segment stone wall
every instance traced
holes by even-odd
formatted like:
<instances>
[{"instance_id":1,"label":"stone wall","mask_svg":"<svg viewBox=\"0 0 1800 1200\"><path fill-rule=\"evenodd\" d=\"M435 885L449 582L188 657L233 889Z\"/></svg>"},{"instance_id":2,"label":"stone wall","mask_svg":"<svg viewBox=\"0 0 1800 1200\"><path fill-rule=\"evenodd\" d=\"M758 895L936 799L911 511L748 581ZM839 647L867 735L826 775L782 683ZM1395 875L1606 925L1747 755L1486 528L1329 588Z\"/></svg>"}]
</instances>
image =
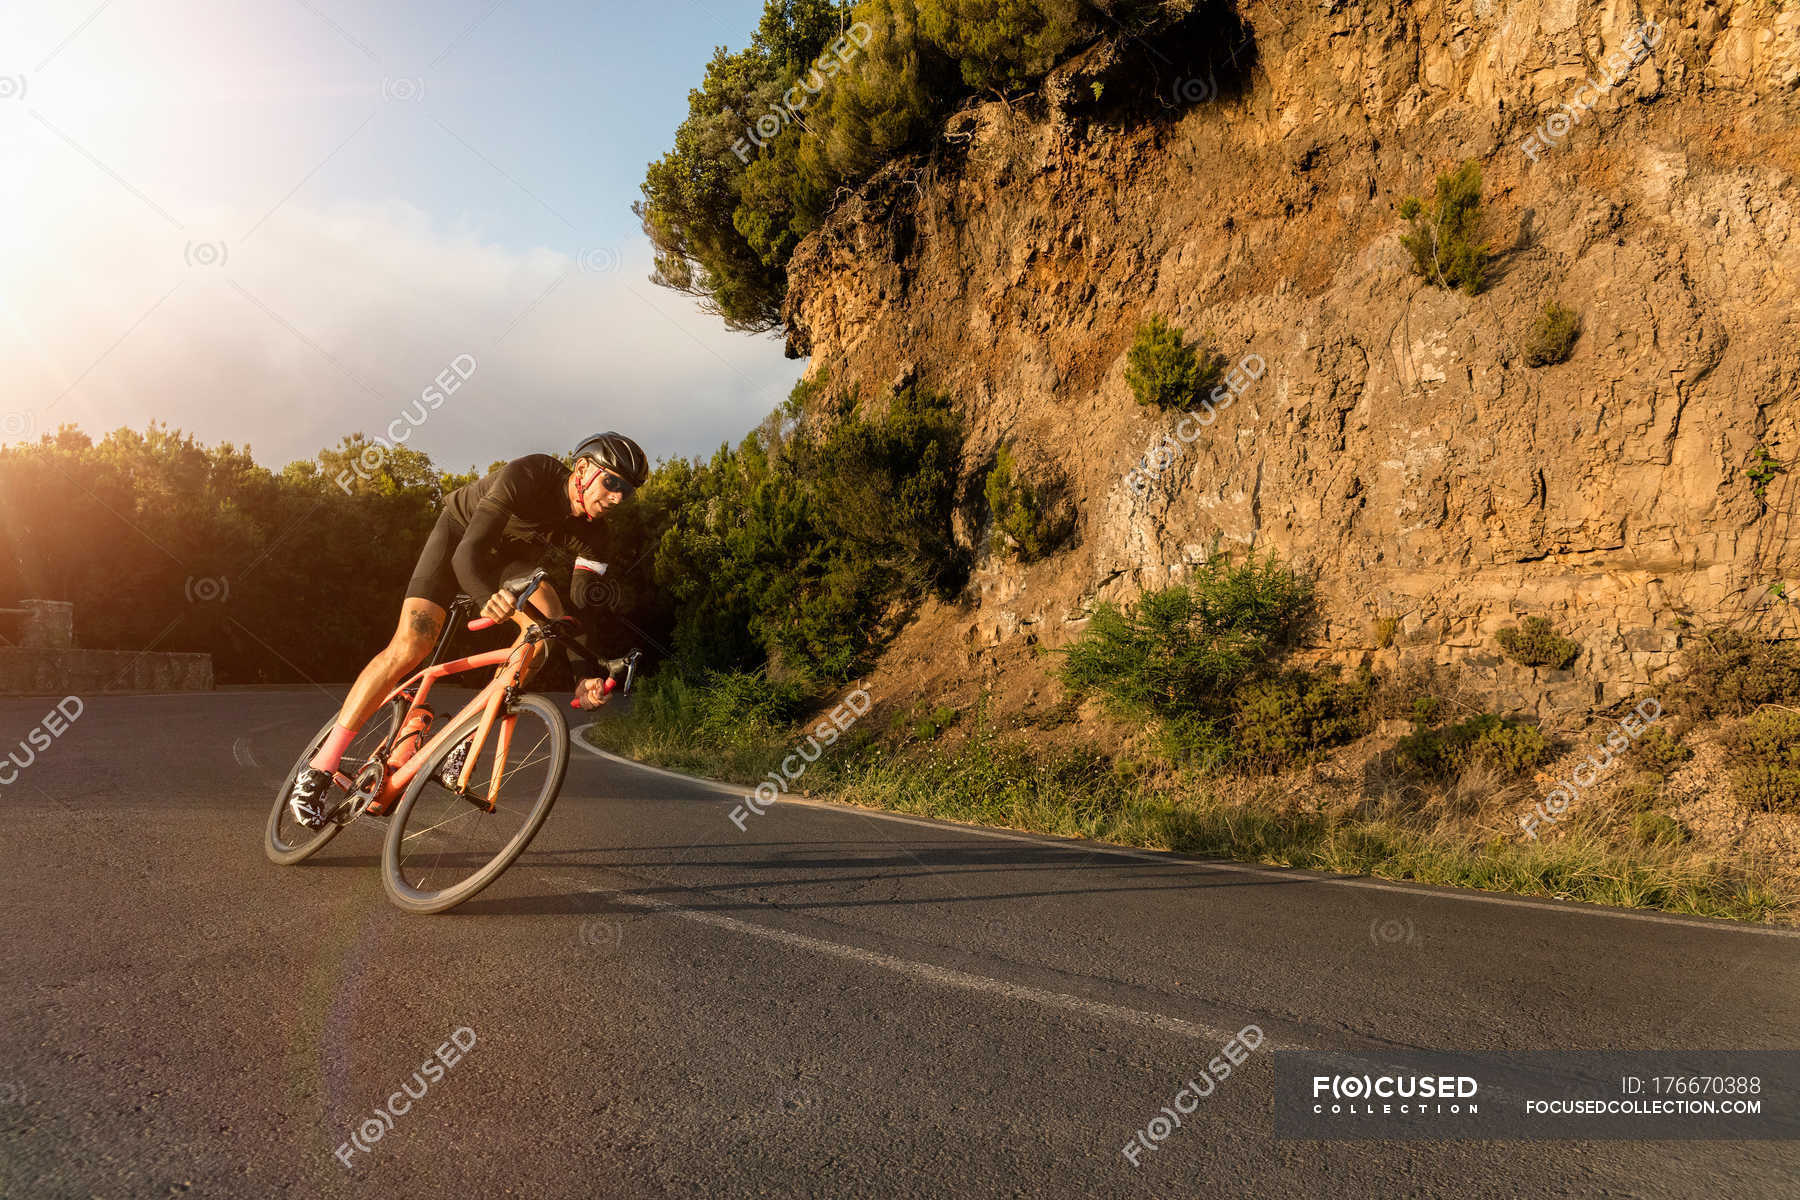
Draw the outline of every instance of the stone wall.
<instances>
[{"instance_id":1,"label":"stone wall","mask_svg":"<svg viewBox=\"0 0 1800 1200\"><path fill-rule=\"evenodd\" d=\"M210 690L214 685L211 655L205 653L116 651L74 647L72 602L26 599L17 607L0 609L0 613L15 622L19 636L17 645L0 645L0 693L83 695L116 691Z\"/></svg>"},{"instance_id":2,"label":"stone wall","mask_svg":"<svg viewBox=\"0 0 1800 1200\"><path fill-rule=\"evenodd\" d=\"M211 654L0 647L0 693L92 695L105 692L142 690L149 691L209 690L214 686Z\"/></svg>"},{"instance_id":3,"label":"stone wall","mask_svg":"<svg viewBox=\"0 0 1800 1200\"><path fill-rule=\"evenodd\" d=\"M16 643L21 646L40 648L65 648L74 646L73 629L73 604L69 602L26 599L16 608L0 609L0 617L14 624L17 634Z\"/></svg>"}]
</instances>

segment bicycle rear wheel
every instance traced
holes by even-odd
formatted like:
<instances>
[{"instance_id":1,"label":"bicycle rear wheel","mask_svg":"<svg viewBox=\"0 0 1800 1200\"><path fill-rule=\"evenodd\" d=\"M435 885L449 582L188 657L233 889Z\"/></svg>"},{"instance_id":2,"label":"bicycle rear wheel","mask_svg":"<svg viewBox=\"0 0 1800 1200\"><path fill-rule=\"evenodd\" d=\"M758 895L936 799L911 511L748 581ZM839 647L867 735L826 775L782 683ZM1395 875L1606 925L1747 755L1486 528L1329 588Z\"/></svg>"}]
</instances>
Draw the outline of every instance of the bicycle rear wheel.
<instances>
[{"instance_id":1,"label":"bicycle rear wheel","mask_svg":"<svg viewBox=\"0 0 1800 1200\"><path fill-rule=\"evenodd\" d=\"M544 696L533 694L518 699L512 714L513 730L493 814L483 808L490 786L503 730L497 720L469 776L468 798L445 786L439 775L453 752L479 726L481 711L472 712L455 726L407 788L390 820L383 855L383 881L390 899L400 908L417 913L438 913L462 903L486 887L519 857L544 823L560 790L569 757L567 725L558 707Z\"/></svg>"},{"instance_id":2,"label":"bicycle rear wheel","mask_svg":"<svg viewBox=\"0 0 1800 1200\"><path fill-rule=\"evenodd\" d=\"M279 865L292 865L310 857L331 840L344 827L336 822L329 822L319 830L312 830L295 819L287 803L295 778L333 731L337 721L334 715L308 743L286 775L276 795L266 828L265 851L268 858ZM343 756L338 770L354 779L372 756L386 744L387 739L404 716L405 704L392 702L368 718ZM335 787L328 794L330 804L345 799L344 793Z\"/></svg>"}]
</instances>

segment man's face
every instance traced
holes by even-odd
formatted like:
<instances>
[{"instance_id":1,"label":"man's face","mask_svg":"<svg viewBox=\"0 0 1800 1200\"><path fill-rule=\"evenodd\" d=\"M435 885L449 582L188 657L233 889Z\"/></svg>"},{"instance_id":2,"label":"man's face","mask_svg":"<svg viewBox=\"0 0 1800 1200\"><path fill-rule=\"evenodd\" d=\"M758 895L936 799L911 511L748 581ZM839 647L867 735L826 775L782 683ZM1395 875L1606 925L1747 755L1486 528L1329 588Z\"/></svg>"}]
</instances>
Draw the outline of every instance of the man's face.
<instances>
[{"instance_id":1,"label":"man's face","mask_svg":"<svg viewBox=\"0 0 1800 1200\"><path fill-rule=\"evenodd\" d=\"M609 472L586 461L577 465L574 475L576 513L590 520L598 519L609 509L623 501L625 497L621 492L608 489L604 481Z\"/></svg>"}]
</instances>

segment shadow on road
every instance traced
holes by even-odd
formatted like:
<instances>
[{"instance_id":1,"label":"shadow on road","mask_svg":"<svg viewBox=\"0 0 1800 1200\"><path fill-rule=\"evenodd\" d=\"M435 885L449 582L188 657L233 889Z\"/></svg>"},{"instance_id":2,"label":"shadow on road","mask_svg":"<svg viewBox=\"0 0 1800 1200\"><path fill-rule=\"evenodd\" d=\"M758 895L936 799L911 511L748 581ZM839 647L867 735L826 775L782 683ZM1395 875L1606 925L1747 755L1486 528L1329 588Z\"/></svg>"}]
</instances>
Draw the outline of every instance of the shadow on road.
<instances>
[{"instance_id":1,"label":"shadow on road","mask_svg":"<svg viewBox=\"0 0 1800 1200\"><path fill-rule=\"evenodd\" d=\"M472 900L455 911L468 915L537 915L618 911L609 896L624 894L675 901L704 911L766 910L773 906L766 899L742 899L736 894L747 888L828 888L929 879L963 880L1024 871L1034 872L1033 882L1049 884L1043 873L1068 875L1067 884L963 895L938 891L910 896L836 896L814 900L786 896L777 907L791 911L943 905L1089 895L1181 891L1218 887L1302 885L1315 882L1302 876L1285 878L1211 869L1203 865L1175 862L1165 865L1139 862L1076 848L954 843L917 846L896 853L892 842L864 842L869 851L859 853L843 842L792 843L762 842L741 849L801 847L764 856L719 858L647 857L643 854L675 847L633 847L532 851L520 863L537 871L602 870L638 877L643 886L611 890ZM674 867L687 872L731 872L735 877L717 882L663 882L659 869ZM708 897L715 903L691 903L694 896Z\"/></svg>"}]
</instances>

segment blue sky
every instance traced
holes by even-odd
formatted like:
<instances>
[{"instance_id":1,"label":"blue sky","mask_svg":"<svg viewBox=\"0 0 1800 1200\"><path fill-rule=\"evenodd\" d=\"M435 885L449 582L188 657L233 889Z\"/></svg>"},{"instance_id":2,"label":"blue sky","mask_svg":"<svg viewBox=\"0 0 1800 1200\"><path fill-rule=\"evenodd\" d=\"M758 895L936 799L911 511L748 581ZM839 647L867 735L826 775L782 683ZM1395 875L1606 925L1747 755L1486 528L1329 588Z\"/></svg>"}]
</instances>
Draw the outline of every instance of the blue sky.
<instances>
[{"instance_id":1,"label":"blue sky","mask_svg":"<svg viewBox=\"0 0 1800 1200\"><path fill-rule=\"evenodd\" d=\"M18 7L0 17L0 153L10 165L0 189L0 441L33 436L72 420L92 433L162 418L207 440L248 443L269 466L308 456L346 432L380 432L459 354L478 363L467 385L412 434L409 443L450 468L551 448L608 425L636 435L654 455L704 453L743 434L783 398L804 364L783 359L777 339L730 333L689 299L648 283L649 250L630 208L647 162L664 152L715 47L746 43L762 7L747 0L671 0L658 6L478 0L360 5L341 0L87 0Z\"/></svg>"}]
</instances>

